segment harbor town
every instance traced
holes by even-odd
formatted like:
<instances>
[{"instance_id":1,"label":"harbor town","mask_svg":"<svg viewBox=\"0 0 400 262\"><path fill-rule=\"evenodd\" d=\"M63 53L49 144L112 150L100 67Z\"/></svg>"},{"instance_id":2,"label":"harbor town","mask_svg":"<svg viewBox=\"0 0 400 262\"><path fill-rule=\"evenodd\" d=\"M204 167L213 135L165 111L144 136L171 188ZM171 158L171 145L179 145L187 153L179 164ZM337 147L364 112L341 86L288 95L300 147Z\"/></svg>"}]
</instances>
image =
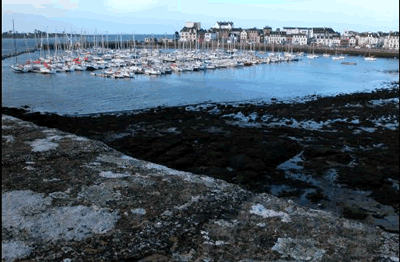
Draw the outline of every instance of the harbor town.
<instances>
[{"instance_id":1,"label":"harbor town","mask_svg":"<svg viewBox=\"0 0 400 262\"><path fill-rule=\"evenodd\" d=\"M212 48L213 42L225 43L235 47L240 46L245 49L250 49L250 47L265 45L269 46L273 44L278 45L308 46L313 45L316 47L333 47L354 48L358 49L365 48L393 50L399 50L399 31L394 31L384 32L380 31L376 32L358 32L345 29L341 34L328 27L290 27L276 28L274 31L269 25L261 29L255 27L251 28L246 28L234 27L234 22L226 22L218 21L210 29L203 29L200 22L186 22L183 28L170 37L166 37L155 38L150 35L140 42L136 41L132 38L129 42L135 41L137 44L154 44L162 46L167 43L169 47L176 42L185 42L192 43L194 48ZM11 30L2 33L2 38L34 38L39 39L47 36L51 38L67 38L78 39L77 42L82 46L88 46L86 32L79 34L75 31L68 34L65 30L61 33L50 33L34 29L36 31L32 33L16 33ZM107 35L98 35L96 40L92 41L92 45L98 45L110 47ZM217 43L215 47L219 47ZM113 43L114 48L116 43Z\"/></svg>"},{"instance_id":2,"label":"harbor town","mask_svg":"<svg viewBox=\"0 0 400 262\"><path fill-rule=\"evenodd\" d=\"M167 38L157 39L147 37L140 43L134 40L134 35L130 40L122 41L122 37L110 43L108 36L96 35L89 41L85 35L69 35L65 33L59 36L54 34L54 44L50 45L48 32L43 38L43 32L37 31L35 35L40 35L36 48L39 52L39 57L11 66L13 71L21 73L33 72L47 74L62 72L82 71L86 70L93 71L92 75L96 76L116 78L134 78L134 74L160 75L174 72L208 70L231 67L249 66L258 64L297 61L306 54L306 59L314 59L321 55L325 58L336 60L344 60L346 55L358 55L363 54L365 60L373 61L378 57L398 57L399 43L399 32L381 33L359 33L347 30L341 34L330 28L285 27L272 31L271 27L267 26L262 29L253 28L247 29L235 28L233 22L217 22L208 30L201 29L201 22L186 22L180 33L176 32L172 39ZM161 52L173 48L175 52ZM31 52L27 46L27 52ZM268 50L268 56L264 55Z\"/></svg>"}]
</instances>

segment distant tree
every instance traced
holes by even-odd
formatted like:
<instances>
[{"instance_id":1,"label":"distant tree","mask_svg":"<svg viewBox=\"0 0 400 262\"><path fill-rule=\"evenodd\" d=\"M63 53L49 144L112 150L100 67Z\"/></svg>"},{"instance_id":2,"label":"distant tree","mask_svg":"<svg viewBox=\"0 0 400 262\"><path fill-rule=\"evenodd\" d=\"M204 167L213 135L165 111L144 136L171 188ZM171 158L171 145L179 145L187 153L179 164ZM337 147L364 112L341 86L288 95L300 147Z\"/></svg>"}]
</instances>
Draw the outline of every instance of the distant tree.
<instances>
[{"instance_id":1,"label":"distant tree","mask_svg":"<svg viewBox=\"0 0 400 262\"><path fill-rule=\"evenodd\" d=\"M174 37L175 41L179 40L180 36L178 31L175 31Z\"/></svg>"}]
</instances>

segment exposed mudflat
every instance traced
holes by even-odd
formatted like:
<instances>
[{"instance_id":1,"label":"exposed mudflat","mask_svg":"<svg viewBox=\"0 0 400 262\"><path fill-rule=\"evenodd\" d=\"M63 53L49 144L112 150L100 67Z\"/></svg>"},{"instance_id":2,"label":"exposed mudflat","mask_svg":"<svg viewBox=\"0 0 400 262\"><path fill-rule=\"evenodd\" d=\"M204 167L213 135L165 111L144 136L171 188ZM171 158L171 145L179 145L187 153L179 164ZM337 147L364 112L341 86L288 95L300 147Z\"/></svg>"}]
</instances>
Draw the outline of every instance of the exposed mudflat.
<instances>
[{"instance_id":1,"label":"exposed mudflat","mask_svg":"<svg viewBox=\"0 0 400 262\"><path fill-rule=\"evenodd\" d=\"M399 232L399 83L394 81L386 88L370 93L345 94L332 97L322 97L312 96L296 102L289 103L273 100L269 103L234 103L206 104L163 108L159 107L143 111L111 114L99 114L87 116L62 116L54 114L30 113L29 108L2 108L2 113L30 121L36 124L54 128L101 141L127 155L180 170L221 179L256 193L269 193L282 198L289 198L301 205L333 212L343 217L358 220L364 223L380 227L389 232Z\"/></svg>"}]
</instances>

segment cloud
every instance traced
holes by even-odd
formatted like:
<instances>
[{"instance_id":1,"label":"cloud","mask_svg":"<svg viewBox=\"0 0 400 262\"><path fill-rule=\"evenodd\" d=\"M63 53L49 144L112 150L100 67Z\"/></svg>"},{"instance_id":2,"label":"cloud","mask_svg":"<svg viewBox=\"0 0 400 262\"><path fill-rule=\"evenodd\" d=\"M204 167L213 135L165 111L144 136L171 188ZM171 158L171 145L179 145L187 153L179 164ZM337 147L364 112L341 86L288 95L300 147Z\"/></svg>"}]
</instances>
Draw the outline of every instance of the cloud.
<instances>
[{"instance_id":1,"label":"cloud","mask_svg":"<svg viewBox=\"0 0 400 262\"><path fill-rule=\"evenodd\" d=\"M43 16L51 19L53 18L68 17L68 12L78 10L79 6L78 0L43 0L37 1L15 0L14 1L8 0L4 0L3 3L3 8L2 15L4 18L4 15L10 16L18 14Z\"/></svg>"},{"instance_id":2,"label":"cloud","mask_svg":"<svg viewBox=\"0 0 400 262\"><path fill-rule=\"evenodd\" d=\"M43 9L51 7L58 8L60 8L70 10L77 9L79 6L79 0L37 0L33 1L29 0L4 0L3 2L2 0L3 7L9 5L23 5L31 7L34 9Z\"/></svg>"}]
</instances>

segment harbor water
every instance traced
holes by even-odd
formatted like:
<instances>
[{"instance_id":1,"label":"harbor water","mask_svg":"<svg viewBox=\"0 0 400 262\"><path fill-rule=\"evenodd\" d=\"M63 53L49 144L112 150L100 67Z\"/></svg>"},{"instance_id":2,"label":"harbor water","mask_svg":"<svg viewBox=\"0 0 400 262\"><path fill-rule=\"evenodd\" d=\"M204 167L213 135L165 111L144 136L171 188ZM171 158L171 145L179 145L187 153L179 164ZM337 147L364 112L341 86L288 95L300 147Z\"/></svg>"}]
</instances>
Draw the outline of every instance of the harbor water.
<instances>
[{"instance_id":1,"label":"harbor water","mask_svg":"<svg viewBox=\"0 0 400 262\"><path fill-rule=\"evenodd\" d=\"M192 104L207 102L224 102L257 100L268 101L272 98L281 99L292 99L304 97L310 95L333 95L341 93L350 93L362 91L371 91L385 86L385 83L399 79L398 71L399 67L397 59L378 58L374 61L365 61L363 57L354 57L348 56L343 60L335 61L330 58L319 57L314 59L309 59L304 55L300 61L253 65L248 67L228 68L155 76L147 75L137 75L133 78L116 79L102 78L93 76L87 71L64 72L55 74L15 73L10 70L10 65L15 63L16 58L20 62L40 56L37 52L32 54L27 53L17 57L4 59L2 63L2 105L9 107L29 106L33 111L50 112L61 114L76 115L104 112L113 112L142 109L160 106L172 106ZM357 63L355 65L345 65L341 62Z\"/></svg>"}]
</instances>

